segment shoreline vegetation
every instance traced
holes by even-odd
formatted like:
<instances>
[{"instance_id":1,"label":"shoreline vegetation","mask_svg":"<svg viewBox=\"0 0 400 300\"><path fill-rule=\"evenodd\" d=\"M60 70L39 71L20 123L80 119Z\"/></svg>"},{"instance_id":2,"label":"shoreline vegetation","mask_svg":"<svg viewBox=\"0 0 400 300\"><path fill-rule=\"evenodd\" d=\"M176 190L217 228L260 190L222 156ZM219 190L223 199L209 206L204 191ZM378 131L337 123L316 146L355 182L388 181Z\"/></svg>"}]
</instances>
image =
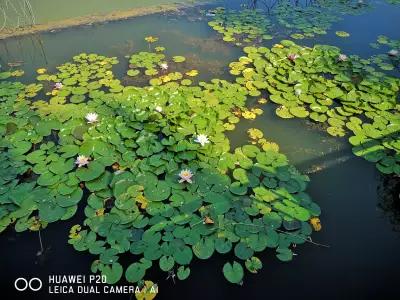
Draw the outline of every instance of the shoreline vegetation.
<instances>
[{"instance_id":1,"label":"shoreline vegetation","mask_svg":"<svg viewBox=\"0 0 400 300\"><path fill-rule=\"evenodd\" d=\"M0 31L0 40L21 36L46 32L52 32L74 27L97 24L128 19L136 17L166 12L176 12L185 9L206 4L207 2L201 3L185 3L164 4L125 10L115 10L108 13L98 14L94 14L83 16L64 19L45 23L26 26L15 28L5 28Z\"/></svg>"}]
</instances>

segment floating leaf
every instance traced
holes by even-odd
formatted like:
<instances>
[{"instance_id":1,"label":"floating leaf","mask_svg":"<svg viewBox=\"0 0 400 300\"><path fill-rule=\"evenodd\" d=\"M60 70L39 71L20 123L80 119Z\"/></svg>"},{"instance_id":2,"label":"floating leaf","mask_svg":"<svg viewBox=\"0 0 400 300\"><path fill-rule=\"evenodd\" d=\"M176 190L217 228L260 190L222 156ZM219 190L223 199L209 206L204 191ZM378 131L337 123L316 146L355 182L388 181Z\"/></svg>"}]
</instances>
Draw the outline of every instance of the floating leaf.
<instances>
[{"instance_id":1,"label":"floating leaf","mask_svg":"<svg viewBox=\"0 0 400 300\"><path fill-rule=\"evenodd\" d=\"M237 284L241 284L244 274L243 269L241 265L235 261L231 264L227 262L227 264L226 262L223 268L223 273L225 277L229 282Z\"/></svg>"}]
</instances>

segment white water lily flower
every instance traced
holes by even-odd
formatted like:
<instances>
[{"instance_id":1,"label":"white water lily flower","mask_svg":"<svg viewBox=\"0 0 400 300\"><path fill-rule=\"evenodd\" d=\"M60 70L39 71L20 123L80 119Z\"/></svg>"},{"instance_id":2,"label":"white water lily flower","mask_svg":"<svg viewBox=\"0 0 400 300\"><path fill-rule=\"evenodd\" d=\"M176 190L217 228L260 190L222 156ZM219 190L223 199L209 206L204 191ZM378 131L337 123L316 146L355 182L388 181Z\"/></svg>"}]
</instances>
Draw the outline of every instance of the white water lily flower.
<instances>
[{"instance_id":1,"label":"white water lily flower","mask_svg":"<svg viewBox=\"0 0 400 300\"><path fill-rule=\"evenodd\" d=\"M161 63L160 66L162 70L167 70L168 68L168 64L166 63Z\"/></svg>"},{"instance_id":2,"label":"white water lily flower","mask_svg":"<svg viewBox=\"0 0 400 300\"><path fill-rule=\"evenodd\" d=\"M398 56L399 55L399 51L394 49L393 49L389 51L388 54L390 56Z\"/></svg>"},{"instance_id":3,"label":"white water lily flower","mask_svg":"<svg viewBox=\"0 0 400 300\"><path fill-rule=\"evenodd\" d=\"M205 144L210 143L209 139L208 139L207 135L203 134L199 134L194 141L200 144L202 145L200 146L205 146Z\"/></svg>"},{"instance_id":4,"label":"white water lily flower","mask_svg":"<svg viewBox=\"0 0 400 300\"><path fill-rule=\"evenodd\" d=\"M348 58L347 55L343 54L340 54L338 57L338 61L342 62L347 61Z\"/></svg>"},{"instance_id":5,"label":"white water lily flower","mask_svg":"<svg viewBox=\"0 0 400 300\"><path fill-rule=\"evenodd\" d=\"M155 109L157 112L161 113L163 110L161 106L156 106Z\"/></svg>"},{"instance_id":6,"label":"white water lily flower","mask_svg":"<svg viewBox=\"0 0 400 300\"><path fill-rule=\"evenodd\" d=\"M296 96L300 96L302 92L302 90L300 89L295 89L295 94Z\"/></svg>"},{"instance_id":7,"label":"white water lily flower","mask_svg":"<svg viewBox=\"0 0 400 300\"><path fill-rule=\"evenodd\" d=\"M75 164L78 165L78 169L79 168L83 166L85 166L89 164L89 157L87 157L83 155L79 155L76 160L75 163Z\"/></svg>"},{"instance_id":8,"label":"white water lily flower","mask_svg":"<svg viewBox=\"0 0 400 300\"><path fill-rule=\"evenodd\" d=\"M96 113L90 113L86 114L85 118L87 121L87 123L91 124L97 122L98 120L98 114Z\"/></svg>"},{"instance_id":9,"label":"white water lily flower","mask_svg":"<svg viewBox=\"0 0 400 300\"><path fill-rule=\"evenodd\" d=\"M188 169L182 169L178 175L180 178L179 183L187 182L191 184L192 182L191 178L193 177L193 173Z\"/></svg>"},{"instance_id":10,"label":"white water lily flower","mask_svg":"<svg viewBox=\"0 0 400 300\"><path fill-rule=\"evenodd\" d=\"M63 88L63 84L60 82L56 82L58 83L55 83L54 88L58 90L59 90Z\"/></svg>"}]
</instances>

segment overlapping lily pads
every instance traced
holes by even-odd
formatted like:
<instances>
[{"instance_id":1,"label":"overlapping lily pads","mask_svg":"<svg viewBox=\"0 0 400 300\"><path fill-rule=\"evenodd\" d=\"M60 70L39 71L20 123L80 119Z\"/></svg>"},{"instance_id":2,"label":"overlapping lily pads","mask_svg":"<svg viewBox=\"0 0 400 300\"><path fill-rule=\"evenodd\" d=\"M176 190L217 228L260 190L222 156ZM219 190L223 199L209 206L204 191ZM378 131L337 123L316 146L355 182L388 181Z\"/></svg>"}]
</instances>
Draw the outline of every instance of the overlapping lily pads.
<instances>
[{"instance_id":1,"label":"overlapping lily pads","mask_svg":"<svg viewBox=\"0 0 400 300\"><path fill-rule=\"evenodd\" d=\"M73 58L73 62L62 65L54 75L44 71L37 77L42 84L24 85L20 83L1 82L0 89L2 120L2 184L0 208L0 229L4 230L13 222L17 231L42 229L49 223L70 218L75 214L79 201L85 200L85 221L71 228L69 242L78 251L87 251L96 256L91 269L106 275L109 283L115 283L125 274L127 281L138 282L144 278L148 269L158 265L162 271L176 273L178 279L185 280L191 273L190 264L195 259L206 260L216 253L234 253L238 262L225 266L222 271L231 283L241 283L245 268L254 274L263 264L253 255L268 248L276 249L278 259L286 261L291 258L292 246L306 242L312 231L309 221L320 214L320 209L305 192L308 177L300 174L279 151L276 145L264 139L261 131L252 128L254 145L246 145L231 151L225 131L234 128L240 117L251 113L255 116L263 111L245 108L247 96L253 94L240 84L217 79L192 86L165 81L163 85L145 87L125 86L112 74L111 67L117 60L93 54L81 54ZM120 264L119 256L130 252L135 258L128 267ZM33 102L29 99L44 87L49 99ZM304 111L300 108L291 112L300 116ZM84 96L81 102L71 96ZM174 61L184 61L178 55ZM196 72L191 70L188 76L194 76ZM135 59L143 54L133 54ZM132 63L141 64L139 59ZM90 196L84 197L85 190Z\"/></svg>"},{"instance_id":2,"label":"overlapping lily pads","mask_svg":"<svg viewBox=\"0 0 400 300\"><path fill-rule=\"evenodd\" d=\"M242 57L237 61L230 64L231 74L236 75L236 81L251 91L257 90L261 93L268 93L271 101L279 105L275 112L279 117L288 119L296 117L301 118L309 117L313 121L326 124L326 130L330 135L341 137L350 132L356 136L349 141L355 146L354 153L376 163L379 170L385 173L394 173L399 174L400 152L396 145L399 138L400 111L397 101L400 83L399 79L377 71L373 66L373 62L353 55L348 57L340 52L340 48L323 45L317 45L312 48L300 46L291 41L285 40L270 49L263 47L247 47L243 49L247 56Z\"/></svg>"},{"instance_id":3,"label":"overlapping lily pads","mask_svg":"<svg viewBox=\"0 0 400 300\"><path fill-rule=\"evenodd\" d=\"M212 11L213 16L213 20L208 23L212 28L223 35L223 40L226 42L232 42L238 45L253 43L259 43L264 40L273 39L268 33L268 29L272 26L270 22L265 16L261 10L253 10L247 9L238 11L232 10L226 10L221 7Z\"/></svg>"}]
</instances>

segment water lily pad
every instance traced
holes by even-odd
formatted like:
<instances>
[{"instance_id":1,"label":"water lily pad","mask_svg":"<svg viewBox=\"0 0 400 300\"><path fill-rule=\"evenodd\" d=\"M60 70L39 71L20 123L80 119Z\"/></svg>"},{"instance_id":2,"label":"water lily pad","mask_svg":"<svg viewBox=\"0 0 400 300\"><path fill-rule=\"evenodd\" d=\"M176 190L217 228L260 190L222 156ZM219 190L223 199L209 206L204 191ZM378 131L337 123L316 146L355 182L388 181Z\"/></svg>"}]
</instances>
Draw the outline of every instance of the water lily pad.
<instances>
[{"instance_id":1,"label":"water lily pad","mask_svg":"<svg viewBox=\"0 0 400 300\"><path fill-rule=\"evenodd\" d=\"M180 266L177 271L177 276L179 280L184 280L188 278L190 274L190 268L188 267L185 268L184 266Z\"/></svg>"},{"instance_id":2,"label":"water lily pad","mask_svg":"<svg viewBox=\"0 0 400 300\"><path fill-rule=\"evenodd\" d=\"M231 264L227 262L224 266L223 269L223 273L225 277L229 282L237 284L240 284L243 278L244 274L243 269L241 265L235 261Z\"/></svg>"},{"instance_id":3,"label":"water lily pad","mask_svg":"<svg viewBox=\"0 0 400 300\"><path fill-rule=\"evenodd\" d=\"M90 181L95 179L99 177L104 173L105 169L104 165L96 161L93 161L89 163L88 167L83 167L79 168L76 172L77 177L82 181Z\"/></svg>"},{"instance_id":4,"label":"water lily pad","mask_svg":"<svg viewBox=\"0 0 400 300\"><path fill-rule=\"evenodd\" d=\"M132 282L134 283L139 281L145 276L146 270L145 266L143 264L137 263L132 263L126 270L125 275L128 282Z\"/></svg>"},{"instance_id":5,"label":"water lily pad","mask_svg":"<svg viewBox=\"0 0 400 300\"><path fill-rule=\"evenodd\" d=\"M340 37L349 37L350 35L350 34L344 31L336 31L335 34Z\"/></svg>"},{"instance_id":6,"label":"water lily pad","mask_svg":"<svg viewBox=\"0 0 400 300\"><path fill-rule=\"evenodd\" d=\"M258 273L258 272L262 267L262 263L260 259L256 257L252 256L254 257L250 257L252 258L246 260L245 265L248 271L249 271L252 273Z\"/></svg>"},{"instance_id":7,"label":"water lily pad","mask_svg":"<svg viewBox=\"0 0 400 300\"><path fill-rule=\"evenodd\" d=\"M185 57L181 56L173 56L173 58L172 58L174 62L179 63L184 62L186 60Z\"/></svg>"}]
</instances>

